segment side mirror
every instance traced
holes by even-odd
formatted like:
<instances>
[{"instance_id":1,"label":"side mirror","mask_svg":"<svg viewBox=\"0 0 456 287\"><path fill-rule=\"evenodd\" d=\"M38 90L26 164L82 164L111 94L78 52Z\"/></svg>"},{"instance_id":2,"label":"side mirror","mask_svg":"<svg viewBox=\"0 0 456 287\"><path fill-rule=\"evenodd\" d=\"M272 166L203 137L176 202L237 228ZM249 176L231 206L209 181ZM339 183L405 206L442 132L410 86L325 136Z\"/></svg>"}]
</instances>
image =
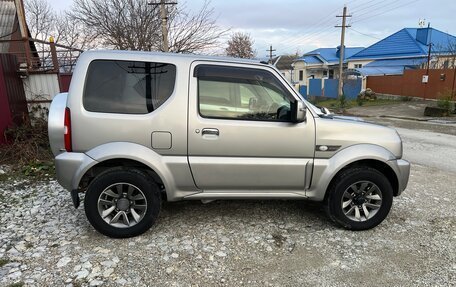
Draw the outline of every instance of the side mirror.
<instances>
[{"instance_id":1,"label":"side mirror","mask_svg":"<svg viewBox=\"0 0 456 287\"><path fill-rule=\"evenodd\" d=\"M306 111L307 109L304 103L303 102L298 100L293 103L292 104L292 121L296 123L305 122L306 120Z\"/></svg>"},{"instance_id":2,"label":"side mirror","mask_svg":"<svg viewBox=\"0 0 456 287\"><path fill-rule=\"evenodd\" d=\"M329 109L325 107L321 107L321 109L320 109L323 113L329 115L327 114L331 114L330 110Z\"/></svg>"}]
</instances>

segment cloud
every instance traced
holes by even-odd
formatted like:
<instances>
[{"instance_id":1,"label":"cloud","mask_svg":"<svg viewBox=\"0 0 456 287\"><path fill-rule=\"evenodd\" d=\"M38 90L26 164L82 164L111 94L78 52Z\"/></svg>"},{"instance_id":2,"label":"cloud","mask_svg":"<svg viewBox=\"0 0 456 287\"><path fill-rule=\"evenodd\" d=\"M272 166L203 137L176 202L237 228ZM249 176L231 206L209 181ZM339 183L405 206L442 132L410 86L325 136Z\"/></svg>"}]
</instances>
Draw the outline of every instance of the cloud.
<instances>
[{"instance_id":1,"label":"cloud","mask_svg":"<svg viewBox=\"0 0 456 287\"><path fill-rule=\"evenodd\" d=\"M349 11L353 16L349 21L357 32L347 29L346 46L368 46L379 40L374 38L384 38L405 27L417 27L419 19L425 19L431 22L432 27L451 34L456 35L455 15L456 7L456 0L442 0L430 2L425 0L379 0L373 1L351 0L342 1L338 0L311 1L293 0L229 0L212 0L209 5L214 8L218 24L225 28L230 28L234 31L241 31L250 33L255 42L254 46L260 57L271 44L278 54L293 53L297 50L303 53L319 47L334 47L340 43L340 29L333 26L341 21L336 15L341 14L344 2L346 3ZM201 7L205 0L179 0L179 5L183 5L194 12ZM71 0L48 0L58 10L69 9L72 2ZM226 42L227 38L221 40Z\"/></svg>"}]
</instances>

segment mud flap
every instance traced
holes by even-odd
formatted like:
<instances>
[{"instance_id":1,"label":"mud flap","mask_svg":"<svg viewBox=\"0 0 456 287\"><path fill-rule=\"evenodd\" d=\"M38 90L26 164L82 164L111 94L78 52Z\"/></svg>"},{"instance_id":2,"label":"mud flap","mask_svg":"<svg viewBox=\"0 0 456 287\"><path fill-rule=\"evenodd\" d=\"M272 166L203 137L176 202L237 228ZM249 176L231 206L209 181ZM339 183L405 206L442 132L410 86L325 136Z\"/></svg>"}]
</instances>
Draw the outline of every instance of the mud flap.
<instances>
[{"instance_id":1,"label":"mud flap","mask_svg":"<svg viewBox=\"0 0 456 287\"><path fill-rule=\"evenodd\" d=\"M76 209L79 207L80 203L80 199L78 190L72 190L71 192L71 196L73 204Z\"/></svg>"}]
</instances>

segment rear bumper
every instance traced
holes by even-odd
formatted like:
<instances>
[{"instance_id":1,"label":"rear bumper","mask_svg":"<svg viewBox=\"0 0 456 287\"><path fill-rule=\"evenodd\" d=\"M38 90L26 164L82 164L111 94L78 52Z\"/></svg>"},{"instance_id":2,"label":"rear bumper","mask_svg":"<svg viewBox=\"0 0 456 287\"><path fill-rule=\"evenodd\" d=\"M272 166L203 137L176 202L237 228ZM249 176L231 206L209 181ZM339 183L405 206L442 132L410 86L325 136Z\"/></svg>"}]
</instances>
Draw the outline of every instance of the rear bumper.
<instances>
[{"instance_id":1,"label":"rear bumper","mask_svg":"<svg viewBox=\"0 0 456 287\"><path fill-rule=\"evenodd\" d=\"M397 160L387 162L391 165L390 166L395 170L397 176L398 182L398 188L397 195L400 195L406 188L409 180L410 170L410 164L407 160L399 159Z\"/></svg>"},{"instance_id":2,"label":"rear bumper","mask_svg":"<svg viewBox=\"0 0 456 287\"><path fill-rule=\"evenodd\" d=\"M57 180L66 190L70 191L77 190L81 179L88 169L97 162L91 158L84 153L64 152L55 157L55 166L56 170Z\"/></svg>"}]
</instances>

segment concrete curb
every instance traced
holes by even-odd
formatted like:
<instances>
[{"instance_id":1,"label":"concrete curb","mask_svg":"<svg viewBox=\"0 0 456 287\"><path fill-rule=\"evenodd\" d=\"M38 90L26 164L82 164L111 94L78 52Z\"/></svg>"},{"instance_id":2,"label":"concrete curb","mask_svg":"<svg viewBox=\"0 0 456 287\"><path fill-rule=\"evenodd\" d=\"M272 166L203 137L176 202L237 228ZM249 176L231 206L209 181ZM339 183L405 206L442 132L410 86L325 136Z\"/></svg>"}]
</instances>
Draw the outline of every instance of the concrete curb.
<instances>
[{"instance_id":1,"label":"concrete curb","mask_svg":"<svg viewBox=\"0 0 456 287\"><path fill-rule=\"evenodd\" d=\"M378 117L387 118L392 118L408 120L421 121L437 120L435 119L437 118L425 118L417 117L403 116L385 115L381 115Z\"/></svg>"}]
</instances>

